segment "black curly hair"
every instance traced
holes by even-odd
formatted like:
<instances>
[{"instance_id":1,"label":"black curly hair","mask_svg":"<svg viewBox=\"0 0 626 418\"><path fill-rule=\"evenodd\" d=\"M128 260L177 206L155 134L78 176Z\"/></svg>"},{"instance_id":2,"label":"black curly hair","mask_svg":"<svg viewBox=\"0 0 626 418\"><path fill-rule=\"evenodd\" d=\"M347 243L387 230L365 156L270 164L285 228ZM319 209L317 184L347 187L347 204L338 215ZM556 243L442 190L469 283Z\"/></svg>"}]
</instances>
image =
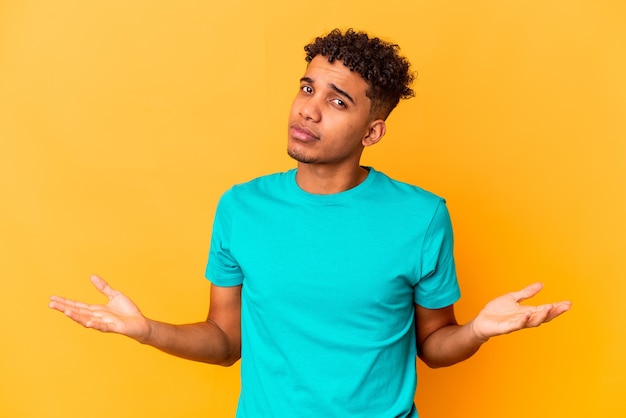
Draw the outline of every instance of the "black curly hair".
<instances>
[{"instance_id":1,"label":"black curly hair","mask_svg":"<svg viewBox=\"0 0 626 418\"><path fill-rule=\"evenodd\" d=\"M318 37L311 43L305 46L306 60L309 64L318 54L326 57L330 63L336 60L340 61L352 71L356 72L370 85L366 95L370 98L372 107L370 113L385 120L401 99L406 99L414 96L414 92L410 86L415 78L415 74L410 71L410 64L407 59L399 55L399 45L386 42L378 38L370 38L365 32L359 32L349 29L343 34L340 29L335 29L323 37Z\"/></svg>"}]
</instances>

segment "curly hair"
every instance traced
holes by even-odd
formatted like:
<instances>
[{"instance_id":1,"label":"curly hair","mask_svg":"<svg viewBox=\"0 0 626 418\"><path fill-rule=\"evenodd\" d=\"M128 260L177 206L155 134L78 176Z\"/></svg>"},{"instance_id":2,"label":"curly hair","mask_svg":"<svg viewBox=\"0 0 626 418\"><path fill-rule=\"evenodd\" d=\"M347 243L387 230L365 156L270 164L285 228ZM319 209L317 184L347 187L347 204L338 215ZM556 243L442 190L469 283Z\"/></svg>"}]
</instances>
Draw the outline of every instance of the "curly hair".
<instances>
[{"instance_id":1,"label":"curly hair","mask_svg":"<svg viewBox=\"0 0 626 418\"><path fill-rule=\"evenodd\" d=\"M378 38L370 38L365 32L357 32L350 28L344 34L339 29L335 29L323 37L318 37L311 43L304 47L308 64L318 55L326 57L330 63L336 60L340 61L352 71L357 72L368 84L369 88L366 94L371 101L372 107L370 113L385 120L401 99L406 99L414 96L414 92L410 86L415 78L415 74L410 71L410 64L407 59L399 55L399 45L386 42Z\"/></svg>"}]
</instances>

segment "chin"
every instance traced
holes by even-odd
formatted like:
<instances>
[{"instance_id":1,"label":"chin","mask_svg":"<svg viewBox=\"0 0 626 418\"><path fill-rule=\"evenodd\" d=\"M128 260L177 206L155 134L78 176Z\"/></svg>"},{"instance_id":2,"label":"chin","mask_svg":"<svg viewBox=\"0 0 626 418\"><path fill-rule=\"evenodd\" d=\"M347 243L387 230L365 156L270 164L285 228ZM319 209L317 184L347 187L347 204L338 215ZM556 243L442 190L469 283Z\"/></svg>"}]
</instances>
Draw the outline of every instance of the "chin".
<instances>
[{"instance_id":1,"label":"chin","mask_svg":"<svg viewBox=\"0 0 626 418\"><path fill-rule=\"evenodd\" d=\"M316 161L315 159L311 157L293 150L294 149L288 148L287 150L287 154L293 159L300 163L307 163L305 164L315 163Z\"/></svg>"}]
</instances>

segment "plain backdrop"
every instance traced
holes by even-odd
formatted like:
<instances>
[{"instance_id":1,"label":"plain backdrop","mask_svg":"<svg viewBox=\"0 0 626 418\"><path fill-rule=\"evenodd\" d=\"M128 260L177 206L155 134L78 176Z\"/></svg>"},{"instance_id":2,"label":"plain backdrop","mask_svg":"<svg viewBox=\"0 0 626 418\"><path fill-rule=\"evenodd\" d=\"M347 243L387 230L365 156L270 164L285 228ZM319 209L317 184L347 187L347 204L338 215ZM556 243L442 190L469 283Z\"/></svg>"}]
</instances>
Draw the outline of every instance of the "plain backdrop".
<instances>
[{"instance_id":1,"label":"plain backdrop","mask_svg":"<svg viewBox=\"0 0 626 418\"><path fill-rule=\"evenodd\" d=\"M626 341L623 317L626 288L626 3L620 0L334 1L301 2L236 0L227 2L135 0L82 1L4 0L0 8L0 416L13 418L100 417L233 417L239 389L238 366L223 368L179 360L121 337L86 331L47 307L51 293L98 303L104 301L87 280L95 272L131 296L149 317L177 323L204 320L207 311L209 284L203 277L215 205L222 192L235 183L295 166L285 153L287 113L305 66L303 44L336 27L361 29L399 44L417 72L416 98L401 103L388 121L388 134L381 143L366 151L363 162L401 180L416 184L447 198L456 234L456 255L463 296L456 309L460 321L468 321L493 297L540 280L547 286L534 303L572 299L573 310L549 325L492 340L473 359L449 369L429 370L419 364L418 407L423 418L622 417L626 415Z\"/></svg>"}]
</instances>

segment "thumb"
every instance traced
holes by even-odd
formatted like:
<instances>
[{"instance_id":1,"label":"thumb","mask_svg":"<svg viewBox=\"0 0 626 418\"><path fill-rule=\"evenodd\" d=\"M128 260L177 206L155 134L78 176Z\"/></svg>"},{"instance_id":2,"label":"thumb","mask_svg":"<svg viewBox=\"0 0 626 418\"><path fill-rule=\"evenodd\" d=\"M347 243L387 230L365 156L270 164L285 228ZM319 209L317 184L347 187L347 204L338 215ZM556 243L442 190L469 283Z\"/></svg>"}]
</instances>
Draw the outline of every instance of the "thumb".
<instances>
[{"instance_id":1,"label":"thumb","mask_svg":"<svg viewBox=\"0 0 626 418\"><path fill-rule=\"evenodd\" d=\"M520 302L530 298L536 295L543 287L543 283L534 283L529 285L523 289L516 292L511 293L516 302Z\"/></svg>"},{"instance_id":2,"label":"thumb","mask_svg":"<svg viewBox=\"0 0 626 418\"><path fill-rule=\"evenodd\" d=\"M89 278L94 286L110 300L119 293L119 292L111 288L105 280L100 277L96 275L93 275Z\"/></svg>"}]
</instances>

